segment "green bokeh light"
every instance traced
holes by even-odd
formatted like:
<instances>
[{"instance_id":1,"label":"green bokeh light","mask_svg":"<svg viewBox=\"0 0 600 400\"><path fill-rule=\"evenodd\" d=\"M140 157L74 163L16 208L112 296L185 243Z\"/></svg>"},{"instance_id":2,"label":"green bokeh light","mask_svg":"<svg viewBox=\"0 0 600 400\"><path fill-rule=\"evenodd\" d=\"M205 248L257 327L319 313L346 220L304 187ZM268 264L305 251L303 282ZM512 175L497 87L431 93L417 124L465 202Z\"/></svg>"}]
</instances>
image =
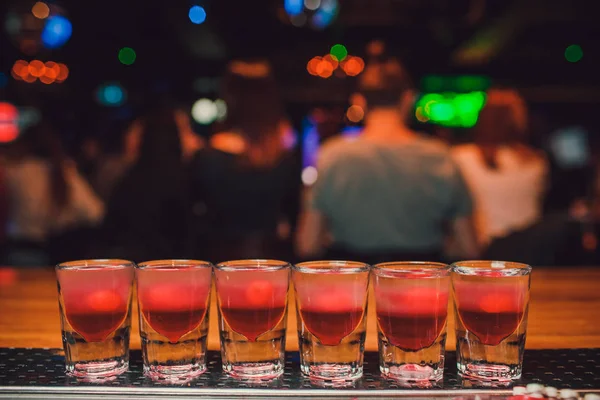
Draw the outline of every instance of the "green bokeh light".
<instances>
[{"instance_id":1,"label":"green bokeh light","mask_svg":"<svg viewBox=\"0 0 600 400\"><path fill-rule=\"evenodd\" d=\"M333 46L332 46L330 50L330 55L336 59L337 61L341 61L345 59L347 57L348 53L348 52L345 46L341 44L337 44Z\"/></svg>"},{"instance_id":2,"label":"green bokeh light","mask_svg":"<svg viewBox=\"0 0 600 400\"><path fill-rule=\"evenodd\" d=\"M485 102L486 96L484 92L478 91L464 93L449 92L439 93L426 93L417 101L416 108L422 114L418 116L420 121L427 121L446 126L461 127L468 128L474 126L477 121L479 114Z\"/></svg>"},{"instance_id":3,"label":"green bokeh light","mask_svg":"<svg viewBox=\"0 0 600 400\"><path fill-rule=\"evenodd\" d=\"M574 63L579 61L582 59L583 55L583 51L580 45L571 45L566 48L566 49L564 54L565 58L568 62Z\"/></svg>"},{"instance_id":4,"label":"green bokeh light","mask_svg":"<svg viewBox=\"0 0 600 400\"><path fill-rule=\"evenodd\" d=\"M121 63L125 65L131 65L135 62L136 58L136 52L131 48L129 47L125 47L120 49L118 54L118 58Z\"/></svg>"}]
</instances>

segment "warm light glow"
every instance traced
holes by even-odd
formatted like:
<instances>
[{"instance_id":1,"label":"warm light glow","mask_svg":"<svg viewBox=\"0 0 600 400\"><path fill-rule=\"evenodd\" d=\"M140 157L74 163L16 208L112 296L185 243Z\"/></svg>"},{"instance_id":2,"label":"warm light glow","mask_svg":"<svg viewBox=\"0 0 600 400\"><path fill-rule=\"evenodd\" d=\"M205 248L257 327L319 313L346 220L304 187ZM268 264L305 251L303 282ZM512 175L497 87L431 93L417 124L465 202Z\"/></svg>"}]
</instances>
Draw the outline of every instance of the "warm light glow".
<instances>
[{"instance_id":1,"label":"warm light glow","mask_svg":"<svg viewBox=\"0 0 600 400\"><path fill-rule=\"evenodd\" d=\"M361 121L364 117L364 109L361 107L357 105L353 105L348 108L348 109L346 113L346 116L348 120L354 123L357 123Z\"/></svg>"},{"instance_id":2,"label":"warm light glow","mask_svg":"<svg viewBox=\"0 0 600 400\"><path fill-rule=\"evenodd\" d=\"M60 71L56 79L57 83L61 83L67 79L69 75L69 71L68 67L64 64L63 63L59 63L58 66L60 70Z\"/></svg>"},{"instance_id":3,"label":"warm light glow","mask_svg":"<svg viewBox=\"0 0 600 400\"><path fill-rule=\"evenodd\" d=\"M307 64L307 70L309 74L314 76L318 75L317 70L318 64L322 61L322 57L318 56L314 56Z\"/></svg>"},{"instance_id":4,"label":"warm light glow","mask_svg":"<svg viewBox=\"0 0 600 400\"><path fill-rule=\"evenodd\" d=\"M364 69L364 63L363 59L359 57L351 56L343 63L342 67L345 73L350 76L355 76L361 73Z\"/></svg>"},{"instance_id":5,"label":"warm light glow","mask_svg":"<svg viewBox=\"0 0 600 400\"><path fill-rule=\"evenodd\" d=\"M323 60L331 64L333 69L335 70L338 67L339 63L337 59L329 54L323 56Z\"/></svg>"},{"instance_id":6,"label":"warm light glow","mask_svg":"<svg viewBox=\"0 0 600 400\"><path fill-rule=\"evenodd\" d=\"M321 60L318 65L317 64L316 71L317 75L323 78L329 78L333 73L334 69L332 64L324 60Z\"/></svg>"},{"instance_id":7,"label":"warm light glow","mask_svg":"<svg viewBox=\"0 0 600 400\"><path fill-rule=\"evenodd\" d=\"M218 109L216 104L212 100L205 98L197 100L192 107L191 114L194 120L200 124L207 125L215 121L218 115Z\"/></svg>"},{"instance_id":8,"label":"warm light glow","mask_svg":"<svg viewBox=\"0 0 600 400\"><path fill-rule=\"evenodd\" d=\"M360 93L355 93L350 96L350 104L352 105L356 105L361 107L364 109L367 105L365 97Z\"/></svg>"},{"instance_id":9,"label":"warm light glow","mask_svg":"<svg viewBox=\"0 0 600 400\"><path fill-rule=\"evenodd\" d=\"M45 63L45 68L46 66L45 72L45 76L49 79L56 80L59 75L61 70L57 63L55 62L50 61Z\"/></svg>"},{"instance_id":10,"label":"warm light glow","mask_svg":"<svg viewBox=\"0 0 600 400\"><path fill-rule=\"evenodd\" d=\"M302 181L304 185L309 186L313 185L317 180L318 176L318 172L316 168L312 166L308 166L303 169L301 176Z\"/></svg>"},{"instance_id":11,"label":"warm light glow","mask_svg":"<svg viewBox=\"0 0 600 400\"><path fill-rule=\"evenodd\" d=\"M45 67L44 63L39 60L34 60L29 63L28 69L29 73L30 74L35 77L38 78L44 75L46 67Z\"/></svg>"},{"instance_id":12,"label":"warm light glow","mask_svg":"<svg viewBox=\"0 0 600 400\"><path fill-rule=\"evenodd\" d=\"M12 104L7 102L0 102L0 142L4 142L4 143L12 141L18 137L19 131L18 123L19 117L19 112L17 108Z\"/></svg>"},{"instance_id":13,"label":"warm light glow","mask_svg":"<svg viewBox=\"0 0 600 400\"><path fill-rule=\"evenodd\" d=\"M17 60L13 66L11 71L11 75L16 79L18 80L22 80L29 75L28 67L28 63L26 61L22 60Z\"/></svg>"},{"instance_id":14,"label":"warm light glow","mask_svg":"<svg viewBox=\"0 0 600 400\"><path fill-rule=\"evenodd\" d=\"M45 75L39 77L39 79L42 83L47 84L51 84L55 82L55 79L53 78L51 78Z\"/></svg>"},{"instance_id":15,"label":"warm light glow","mask_svg":"<svg viewBox=\"0 0 600 400\"><path fill-rule=\"evenodd\" d=\"M423 112L423 107L417 107L415 114L417 120L424 123L429 121L429 119Z\"/></svg>"},{"instance_id":16,"label":"warm light glow","mask_svg":"<svg viewBox=\"0 0 600 400\"><path fill-rule=\"evenodd\" d=\"M34 4L31 11L33 15L37 18L42 19L44 19L48 17L50 13L50 10L47 4L43 2L39 1Z\"/></svg>"}]
</instances>

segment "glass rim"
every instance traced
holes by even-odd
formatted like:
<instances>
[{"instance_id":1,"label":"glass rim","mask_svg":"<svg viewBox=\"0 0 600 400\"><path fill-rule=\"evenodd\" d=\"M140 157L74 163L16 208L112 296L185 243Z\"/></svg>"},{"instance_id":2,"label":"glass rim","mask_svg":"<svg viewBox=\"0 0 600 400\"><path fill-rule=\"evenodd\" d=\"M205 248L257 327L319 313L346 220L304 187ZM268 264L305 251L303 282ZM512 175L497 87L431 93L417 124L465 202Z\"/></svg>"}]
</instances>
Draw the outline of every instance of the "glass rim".
<instances>
[{"instance_id":1,"label":"glass rim","mask_svg":"<svg viewBox=\"0 0 600 400\"><path fill-rule=\"evenodd\" d=\"M463 275L473 274L475 272L504 272L508 274L507 276L523 275L527 275L531 273L532 269L530 265L523 263L511 261L493 260L465 260L453 263L450 268L451 272Z\"/></svg>"},{"instance_id":2,"label":"glass rim","mask_svg":"<svg viewBox=\"0 0 600 400\"><path fill-rule=\"evenodd\" d=\"M286 261L271 259L241 259L237 260L231 260L218 263L213 267L217 270L224 271L275 271L284 269L290 267L290 263Z\"/></svg>"},{"instance_id":3,"label":"glass rim","mask_svg":"<svg viewBox=\"0 0 600 400\"><path fill-rule=\"evenodd\" d=\"M153 260L141 262L136 264L136 269L143 270L164 268L165 269L176 268L185 269L208 268L212 268L212 263L203 260L185 259L161 259L159 260Z\"/></svg>"},{"instance_id":4,"label":"glass rim","mask_svg":"<svg viewBox=\"0 0 600 400\"><path fill-rule=\"evenodd\" d=\"M385 274L407 274L425 271L435 273L436 276L441 276L448 275L450 271L450 265L440 262L418 261L393 261L391 262L387 262L375 264L373 267L373 272L378 275Z\"/></svg>"},{"instance_id":5,"label":"glass rim","mask_svg":"<svg viewBox=\"0 0 600 400\"><path fill-rule=\"evenodd\" d=\"M292 270L304 273L319 274L333 273L346 274L365 272L370 271L371 267L369 264L357 261L335 260L320 260L318 261L311 261L298 263L292 266ZM322 266L322 268L317 268L318 266Z\"/></svg>"},{"instance_id":6,"label":"glass rim","mask_svg":"<svg viewBox=\"0 0 600 400\"><path fill-rule=\"evenodd\" d=\"M57 264L55 267L56 270L75 270L98 269L112 269L116 270L118 269L133 268L137 265L133 261L122 259L84 259L80 260L69 261Z\"/></svg>"}]
</instances>

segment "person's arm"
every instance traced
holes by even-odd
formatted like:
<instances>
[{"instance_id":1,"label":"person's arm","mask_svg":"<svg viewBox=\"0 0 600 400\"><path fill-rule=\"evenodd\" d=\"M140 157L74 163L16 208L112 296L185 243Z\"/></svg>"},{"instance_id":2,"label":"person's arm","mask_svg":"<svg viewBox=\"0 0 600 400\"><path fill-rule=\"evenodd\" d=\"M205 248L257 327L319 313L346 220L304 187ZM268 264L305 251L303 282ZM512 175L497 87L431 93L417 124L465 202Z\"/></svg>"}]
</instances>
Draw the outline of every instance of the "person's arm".
<instances>
[{"instance_id":1,"label":"person's arm","mask_svg":"<svg viewBox=\"0 0 600 400\"><path fill-rule=\"evenodd\" d=\"M69 165L67 167L67 174L69 182L71 201L71 205L74 209L78 220L87 223L91 225L95 225L101 222L105 213L105 208L103 203L95 193L91 187L78 172L74 166Z\"/></svg>"},{"instance_id":2,"label":"person's arm","mask_svg":"<svg viewBox=\"0 0 600 400\"><path fill-rule=\"evenodd\" d=\"M312 202L311 198L313 194L310 188L305 194L304 206L299 218L298 227L296 238L296 252L299 257L304 258L312 258L318 256L323 252L325 247L326 227L326 220L324 215L318 210L311 206Z\"/></svg>"}]
</instances>

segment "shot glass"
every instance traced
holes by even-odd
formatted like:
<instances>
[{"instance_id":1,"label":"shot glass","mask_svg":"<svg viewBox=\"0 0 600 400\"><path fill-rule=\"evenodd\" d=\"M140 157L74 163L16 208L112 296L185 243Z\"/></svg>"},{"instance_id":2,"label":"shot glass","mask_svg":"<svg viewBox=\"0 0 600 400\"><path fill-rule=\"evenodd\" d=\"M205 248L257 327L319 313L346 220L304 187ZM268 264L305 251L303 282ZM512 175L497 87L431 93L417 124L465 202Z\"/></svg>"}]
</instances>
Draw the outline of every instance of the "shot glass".
<instances>
[{"instance_id":1,"label":"shot glass","mask_svg":"<svg viewBox=\"0 0 600 400\"><path fill-rule=\"evenodd\" d=\"M206 355L209 314L209 305L212 275L212 266L209 262L193 260L158 260L140 263L136 269L136 275L144 374L154 380L178 381L190 379L206 371Z\"/></svg>"},{"instance_id":2,"label":"shot glass","mask_svg":"<svg viewBox=\"0 0 600 400\"><path fill-rule=\"evenodd\" d=\"M442 378L444 367L447 316L450 278L448 265L440 263L426 262L390 262L375 265L373 269L373 279L378 327L378 339L380 371L383 376L408 383L412 381L422 384L426 381L437 381Z\"/></svg>"},{"instance_id":3,"label":"shot glass","mask_svg":"<svg viewBox=\"0 0 600 400\"><path fill-rule=\"evenodd\" d=\"M226 261L215 266L215 280L218 303L220 339L223 371L235 378L263 380L276 378L283 373L285 362L285 344L287 316L287 303L289 283L289 263L276 260L256 260Z\"/></svg>"},{"instance_id":4,"label":"shot glass","mask_svg":"<svg viewBox=\"0 0 600 400\"><path fill-rule=\"evenodd\" d=\"M530 280L531 266L514 262L492 261L464 261L453 264L451 276L456 314L457 364L459 374L466 378L484 383L506 383L521 377L527 326L527 320L530 291Z\"/></svg>"},{"instance_id":5,"label":"shot glass","mask_svg":"<svg viewBox=\"0 0 600 400\"><path fill-rule=\"evenodd\" d=\"M366 335L366 317L370 266L364 263L345 261L317 261L295 264L292 272L296 301L301 371L317 384L343 385L354 381L363 375L364 344Z\"/></svg>"},{"instance_id":6,"label":"shot glass","mask_svg":"<svg viewBox=\"0 0 600 400\"><path fill-rule=\"evenodd\" d=\"M85 380L93 380L113 377L127 371L129 364L129 346L131 319L131 305L134 265L131 261L111 259L66 262L56 266L62 337L66 361L66 371L68 375Z\"/></svg>"}]
</instances>

